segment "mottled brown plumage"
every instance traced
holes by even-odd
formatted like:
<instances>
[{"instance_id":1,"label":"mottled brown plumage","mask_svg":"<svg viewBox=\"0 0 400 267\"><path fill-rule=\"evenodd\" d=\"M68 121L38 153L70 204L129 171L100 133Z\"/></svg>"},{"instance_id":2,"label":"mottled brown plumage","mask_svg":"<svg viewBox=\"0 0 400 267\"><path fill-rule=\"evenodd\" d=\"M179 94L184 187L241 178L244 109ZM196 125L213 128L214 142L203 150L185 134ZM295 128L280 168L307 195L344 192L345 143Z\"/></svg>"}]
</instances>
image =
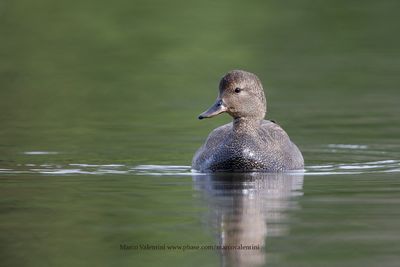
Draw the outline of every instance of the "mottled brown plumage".
<instances>
[{"instance_id":1,"label":"mottled brown plumage","mask_svg":"<svg viewBox=\"0 0 400 267\"><path fill-rule=\"evenodd\" d=\"M290 139L284 130L277 124L264 119L266 112L266 101L261 83L257 76L245 71L235 70L228 73L221 79L219 87L219 95L215 104L199 116L199 119L208 118L226 112L233 117L233 122L214 129L209 135L205 143L196 153L193 158L192 169L203 172L214 172L223 171L244 172L255 171L276 172L280 171L302 169L305 164L301 153L297 147Z\"/></svg>"}]
</instances>

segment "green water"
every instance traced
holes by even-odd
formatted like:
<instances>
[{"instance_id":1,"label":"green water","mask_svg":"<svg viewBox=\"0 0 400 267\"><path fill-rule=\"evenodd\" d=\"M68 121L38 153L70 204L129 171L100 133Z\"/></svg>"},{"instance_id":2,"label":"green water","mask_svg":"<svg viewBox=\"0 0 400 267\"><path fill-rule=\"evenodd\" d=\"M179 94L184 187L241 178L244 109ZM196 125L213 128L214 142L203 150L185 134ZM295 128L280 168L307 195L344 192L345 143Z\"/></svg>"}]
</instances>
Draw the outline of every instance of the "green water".
<instances>
[{"instance_id":1,"label":"green water","mask_svg":"<svg viewBox=\"0 0 400 267\"><path fill-rule=\"evenodd\" d=\"M0 4L0 266L389 266L397 266L400 259L400 123L400 72L399 2L394 0L372 1L197 1L13 1L3 0ZM226 114L203 122L196 119L216 98L219 79L226 72L238 68L256 73L263 82L268 100L268 118L276 120L302 150L306 164L305 173L214 176L190 173L191 157L211 130L230 120ZM218 249L214 246L250 244L260 249ZM165 246L165 249L143 249L140 245ZM132 247L125 250L119 248L124 244Z\"/></svg>"}]
</instances>

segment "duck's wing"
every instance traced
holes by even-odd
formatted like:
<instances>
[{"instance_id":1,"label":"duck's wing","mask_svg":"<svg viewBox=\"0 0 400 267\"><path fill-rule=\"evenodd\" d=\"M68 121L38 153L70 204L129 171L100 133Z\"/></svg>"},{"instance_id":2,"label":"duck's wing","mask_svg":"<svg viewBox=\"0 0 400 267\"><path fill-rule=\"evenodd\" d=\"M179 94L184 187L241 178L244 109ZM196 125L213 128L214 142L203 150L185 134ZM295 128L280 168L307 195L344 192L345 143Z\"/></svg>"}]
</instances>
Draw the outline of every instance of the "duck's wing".
<instances>
[{"instance_id":1,"label":"duck's wing","mask_svg":"<svg viewBox=\"0 0 400 267\"><path fill-rule=\"evenodd\" d=\"M261 137L264 139L266 143L272 143L282 145L290 140L289 136L287 134L275 121L263 120L260 128L261 132Z\"/></svg>"},{"instance_id":2,"label":"duck's wing","mask_svg":"<svg viewBox=\"0 0 400 267\"><path fill-rule=\"evenodd\" d=\"M297 146L292 142L288 135L277 123L266 120L265 119L262 123L260 130L261 130L260 136L265 146L265 149L271 153L273 153L279 158L283 164L283 168L288 169L299 169L304 167L304 161L301 153Z\"/></svg>"}]
</instances>

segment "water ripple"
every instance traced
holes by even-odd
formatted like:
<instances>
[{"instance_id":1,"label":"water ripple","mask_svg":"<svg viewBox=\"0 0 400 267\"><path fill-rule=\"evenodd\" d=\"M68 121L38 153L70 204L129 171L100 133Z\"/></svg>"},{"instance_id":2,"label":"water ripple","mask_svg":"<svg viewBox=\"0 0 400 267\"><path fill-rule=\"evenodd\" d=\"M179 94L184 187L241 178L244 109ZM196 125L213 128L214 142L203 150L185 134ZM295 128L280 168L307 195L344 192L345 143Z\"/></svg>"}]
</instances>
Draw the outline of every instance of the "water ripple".
<instances>
[{"instance_id":1,"label":"water ripple","mask_svg":"<svg viewBox=\"0 0 400 267\"><path fill-rule=\"evenodd\" d=\"M59 152L49 151L25 151L27 152L23 152L22 154L29 155L54 155L59 154Z\"/></svg>"},{"instance_id":2,"label":"water ripple","mask_svg":"<svg viewBox=\"0 0 400 267\"><path fill-rule=\"evenodd\" d=\"M367 145L351 144L329 144L328 147L331 148L348 149L367 149L368 147Z\"/></svg>"},{"instance_id":3,"label":"water ripple","mask_svg":"<svg viewBox=\"0 0 400 267\"><path fill-rule=\"evenodd\" d=\"M132 166L112 163L108 164L73 163L68 165L50 164L26 164L20 165L13 169L8 166L5 168L0 168L0 174L32 174L55 175L135 175L158 176L191 176L193 173L190 166L182 165L142 165ZM356 163L323 164L306 166L302 173L305 175L343 175L354 174L377 173L387 173L400 172L400 160L388 159L389 160L372 161L368 162ZM201 173L196 172L196 175L201 175ZM295 174L300 172L289 172Z\"/></svg>"},{"instance_id":4,"label":"water ripple","mask_svg":"<svg viewBox=\"0 0 400 267\"><path fill-rule=\"evenodd\" d=\"M389 160L385 160L366 162L359 163L333 164L316 165L312 166L306 166L305 171L305 175L329 175L352 174L374 173L395 172L400 172L400 160L395 160L391 159Z\"/></svg>"},{"instance_id":5,"label":"water ripple","mask_svg":"<svg viewBox=\"0 0 400 267\"><path fill-rule=\"evenodd\" d=\"M326 156L327 161L321 164L311 165L307 165L304 170L300 171L303 175L341 175L356 174L379 173L391 173L400 172L400 160L395 159L399 157L398 150L389 147L357 144L329 144L320 146L315 149L309 148L308 153L316 154L326 153L334 155L340 155L340 158L351 163L331 163L327 160L337 161L337 157ZM28 161L28 163L22 164L0 166L0 175L30 174L53 175L57 176L64 175L133 175L156 176L191 176L195 173L196 176L203 174L191 170L191 166L181 165L135 165L135 166L118 163L95 164L87 162L64 164L60 164L45 162L39 163L33 163ZM21 153L30 159L34 157L36 159L49 160L42 155L56 155L61 153L54 151L41 151L26 151ZM343 154L348 155L348 158L343 158ZM297 175L300 172L289 172ZM352 162L352 160L358 159L358 162ZM382 155L388 158L382 159Z\"/></svg>"}]
</instances>

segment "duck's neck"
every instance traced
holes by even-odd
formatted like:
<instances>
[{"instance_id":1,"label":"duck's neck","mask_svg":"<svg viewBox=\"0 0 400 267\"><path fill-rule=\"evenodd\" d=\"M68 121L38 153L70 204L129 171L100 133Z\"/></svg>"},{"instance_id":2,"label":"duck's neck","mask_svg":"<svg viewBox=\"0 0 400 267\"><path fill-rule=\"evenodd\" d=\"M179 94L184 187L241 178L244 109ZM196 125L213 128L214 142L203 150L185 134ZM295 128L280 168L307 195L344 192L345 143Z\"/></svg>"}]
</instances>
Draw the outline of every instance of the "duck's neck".
<instances>
[{"instance_id":1,"label":"duck's neck","mask_svg":"<svg viewBox=\"0 0 400 267\"><path fill-rule=\"evenodd\" d=\"M250 133L255 132L255 129L259 128L261 124L263 119L258 118L240 117L238 118L234 118L233 121L233 128L234 132L239 132L241 133L246 132Z\"/></svg>"}]
</instances>

